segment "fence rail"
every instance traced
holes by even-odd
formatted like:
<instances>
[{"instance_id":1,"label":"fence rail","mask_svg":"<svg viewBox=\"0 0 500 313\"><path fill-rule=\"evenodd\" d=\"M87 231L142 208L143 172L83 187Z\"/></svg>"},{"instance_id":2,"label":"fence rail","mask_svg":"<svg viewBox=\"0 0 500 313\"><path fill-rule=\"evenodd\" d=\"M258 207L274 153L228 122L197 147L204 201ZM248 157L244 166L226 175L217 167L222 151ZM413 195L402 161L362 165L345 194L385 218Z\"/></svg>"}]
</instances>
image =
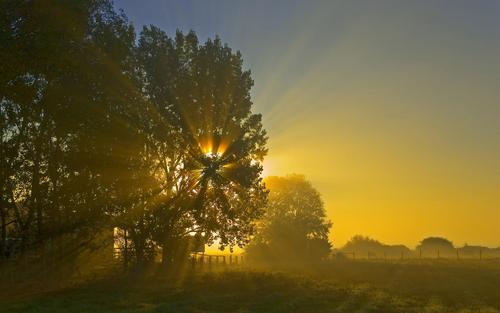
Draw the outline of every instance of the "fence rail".
<instances>
[{"instance_id":1,"label":"fence rail","mask_svg":"<svg viewBox=\"0 0 500 313\"><path fill-rule=\"evenodd\" d=\"M218 266L222 265L223 266L242 265L244 262L244 255L213 255L201 253L192 253L190 257L190 261L193 268L198 267L202 267L207 265L210 266Z\"/></svg>"},{"instance_id":2,"label":"fence rail","mask_svg":"<svg viewBox=\"0 0 500 313\"><path fill-rule=\"evenodd\" d=\"M454 251L442 251L438 249L433 251L427 250L421 250L409 252L391 253L384 252L360 251L341 251L334 254L338 257L343 257L354 260L410 260L425 259L430 260L430 259L463 260L472 260L495 259L500 259L500 253L491 252L489 253L481 250L474 252L464 252L459 249L455 249Z\"/></svg>"}]
</instances>

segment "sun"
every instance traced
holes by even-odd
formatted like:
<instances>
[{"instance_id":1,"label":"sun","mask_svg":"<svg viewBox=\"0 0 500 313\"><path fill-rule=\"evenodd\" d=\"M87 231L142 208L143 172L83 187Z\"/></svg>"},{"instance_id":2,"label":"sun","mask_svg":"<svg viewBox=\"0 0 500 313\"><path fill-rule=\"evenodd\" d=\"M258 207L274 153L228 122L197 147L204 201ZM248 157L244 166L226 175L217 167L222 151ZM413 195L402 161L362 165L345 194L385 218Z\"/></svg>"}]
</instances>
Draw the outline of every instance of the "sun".
<instances>
[{"instance_id":1,"label":"sun","mask_svg":"<svg viewBox=\"0 0 500 313\"><path fill-rule=\"evenodd\" d=\"M263 169L261 173L261 177L264 178L271 175L272 165L271 166L271 161L269 159L265 159L262 163Z\"/></svg>"},{"instance_id":2,"label":"sun","mask_svg":"<svg viewBox=\"0 0 500 313\"><path fill-rule=\"evenodd\" d=\"M207 151L206 153L205 151L205 156L210 158L221 157L223 153L220 151Z\"/></svg>"},{"instance_id":3,"label":"sun","mask_svg":"<svg viewBox=\"0 0 500 313\"><path fill-rule=\"evenodd\" d=\"M226 138L220 138L217 136L205 136L198 139L199 146L201 151L204 155L208 157L215 156L222 156L228 148L231 142Z\"/></svg>"}]
</instances>

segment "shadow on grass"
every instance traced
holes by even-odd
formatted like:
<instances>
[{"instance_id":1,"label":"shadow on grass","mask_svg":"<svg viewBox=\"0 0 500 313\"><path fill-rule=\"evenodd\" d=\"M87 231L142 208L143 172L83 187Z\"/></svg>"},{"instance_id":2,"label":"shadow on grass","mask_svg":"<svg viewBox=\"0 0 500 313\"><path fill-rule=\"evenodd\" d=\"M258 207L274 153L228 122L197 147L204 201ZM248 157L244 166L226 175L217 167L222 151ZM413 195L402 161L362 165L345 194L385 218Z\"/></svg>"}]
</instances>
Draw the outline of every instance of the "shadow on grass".
<instances>
[{"instance_id":1,"label":"shadow on grass","mask_svg":"<svg viewBox=\"0 0 500 313\"><path fill-rule=\"evenodd\" d=\"M238 270L216 271L203 273L188 271L181 275L152 272L145 275L137 275L124 278L103 280L60 290L10 298L3 297L0 301L0 312L52 313L65 312L143 312L147 313L158 312L300 312L460 312L500 312L494 308L475 298L473 294L466 302L455 300L468 292L466 288L453 286L457 281L448 283L450 293L457 293L447 300L445 292L430 291L426 293L419 291L418 286L413 289L408 286L427 282L435 272L425 273L430 269L396 265L392 266L360 263L336 264L335 270L319 269L304 276L287 272ZM444 271L442 275L449 279L454 276L455 272L437 267L436 272ZM385 276L386 286L377 282L377 275ZM458 278L458 282L463 283L462 279L470 279L468 271ZM392 280L414 279L399 285ZM417 278L419 271L424 271L421 279ZM382 274L370 274L371 270ZM407 288L407 290L397 290L397 288ZM365 275L365 282L360 278Z\"/></svg>"}]
</instances>

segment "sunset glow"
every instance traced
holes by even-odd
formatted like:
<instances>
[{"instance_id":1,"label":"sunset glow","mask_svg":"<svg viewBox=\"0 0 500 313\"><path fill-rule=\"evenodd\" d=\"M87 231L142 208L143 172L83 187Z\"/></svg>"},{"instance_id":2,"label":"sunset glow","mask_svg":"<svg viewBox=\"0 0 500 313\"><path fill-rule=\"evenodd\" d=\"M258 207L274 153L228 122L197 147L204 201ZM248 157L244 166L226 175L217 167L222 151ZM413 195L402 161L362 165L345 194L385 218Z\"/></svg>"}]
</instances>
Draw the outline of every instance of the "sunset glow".
<instances>
[{"instance_id":1,"label":"sunset glow","mask_svg":"<svg viewBox=\"0 0 500 313\"><path fill-rule=\"evenodd\" d=\"M167 312L186 313L276 312L317 313L500 312L500 1L430 0L82 0L64 1L5 0L0 3L0 313L122 312L139 313Z\"/></svg>"},{"instance_id":2,"label":"sunset glow","mask_svg":"<svg viewBox=\"0 0 500 313\"><path fill-rule=\"evenodd\" d=\"M280 7L282 2L227 2L221 7L208 3L193 8L188 5L176 7L176 15L165 20L161 12L168 12L171 3L155 11L147 11L131 1L118 1L117 6L125 8L132 20L138 23L156 23L168 29L200 29L201 38L218 34L231 45L241 50L255 79L253 93L256 110L262 113L269 136L269 153L264 163L264 175L305 174L322 193L330 218L334 221L331 236L335 246L341 245L356 233L373 236L385 242L402 243L414 246L426 235L442 235L461 245L466 242L499 245L497 222L499 218L500 154L498 123L500 94L495 84L500 78L499 46L500 38L498 19L494 15L496 4L474 7L473 3L463 3L448 7L429 2L395 3L325 1L311 7L307 2L287 3L286 15ZM226 12L241 12L235 15Z\"/></svg>"}]
</instances>

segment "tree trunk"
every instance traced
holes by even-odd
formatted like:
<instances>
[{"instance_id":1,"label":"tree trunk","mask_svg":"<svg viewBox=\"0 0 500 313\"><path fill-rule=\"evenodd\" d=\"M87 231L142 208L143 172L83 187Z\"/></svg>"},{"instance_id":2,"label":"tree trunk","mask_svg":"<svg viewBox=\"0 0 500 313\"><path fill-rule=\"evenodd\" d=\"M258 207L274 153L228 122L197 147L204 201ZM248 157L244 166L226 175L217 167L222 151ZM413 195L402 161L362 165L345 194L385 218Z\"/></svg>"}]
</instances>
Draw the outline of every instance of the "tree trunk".
<instances>
[{"instance_id":1,"label":"tree trunk","mask_svg":"<svg viewBox=\"0 0 500 313\"><path fill-rule=\"evenodd\" d=\"M0 208L1 228L0 251L0 260L6 257L6 220L7 216L6 207L7 202L6 198L7 198L5 185L7 176L7 161L2 159L6 157L5 156L4 146L2 142L0 149L0 154L2 158L0 165ZM4 137L4 133L5 128L3 122L2 122L0 130L0 138ZM3 205L5 200L5 206Z\"/></svg>"},{"instance_id":2,"label":"tree trunk","mask_svg":"<svg viewBox=\"0 0 500 313\"><path fill-rule=\"evenodd\" d=\"M37 238L39 242L42 242L42 210L40 200L40 159L39 152L35 152L38 154L35 159L33 170L32 187L32 195L34 210L36 213L37 230L38 238ZM39 145L38 146L39 149Z\"/></svg>"},{"instance_id":3,"label":"tree trunk","mask_svg":"<svg viewBox=\"0 0 500 313\"><path fill-rule=\"evenodd\" d=\"M169 239L166 239L162 246L162 263L164 268L172 268L173 265L175 261L175 253L177 248L177 244L176 240L172 238L167 238Z\"/></svg>"},{"instance_id":4,"label":"tree trunk","mask_svg":"<svg viewBox=\"0 0 500 313\"><path fill-rule=\"evenodd\" d=\"M3 199L0 199L0 211L1 227L1 231L0 252L0 260L5 258L6 256L6 234L7 236L6 229L7 225L6 218L6 214L7 215L4 207L3 206Z\"/></svg>"},{"instance_id":5,"label":"tree trunk","mask_svg":"<svg viewBox=\"0 0 500 313\"><path fill-rule=\"evenodd\" d=\"M124 229L124 267L125 271L128 271L129 260L128 245L127 229Z\"/></svg>"},{"instance_id":6,"label":"tree trunk","mask_svg":"<svg viewBox=\"0 0 500 313\"><path fill-rule=\"evenodd\" d=\"M164 268L170 268L173 262L172 256L173 257L171 249L171 245L169 245L166 241L162 246L162 264Z\"/></svg>"},{"instance_id":7,"label":"tree trunk","mask_svg":"<svg viewBox=\"0 0 500 313\"><path fill-rule=\"evenodd\" d=\"M42 210L41 203L40 172L40 149L39 151L41 145L37 143L36 147L33 170L32 175L32 180L31 197L32 201L30 209L30 219L26 225L26 229L29 233L29 229L31 226L31 220L34 214L36 215L36 225L37 235L34 241L37 245L39 256L43 263L44 257L43 241L42 230Z\"/></svg>"},{"instance_id":8,"label":"tree trunk","mask_svg":"<svg viewBox=\"0 0 500 313\"><path fill-rule=\"evenodd\" d=\"M54 235L54 231L59 227L53 225L59 225L61 222L61 216L59 208L58 197L58 187L59 175L58 171L59 163L58 154L60 150L59 147L59 140L56 140L55 145L52 140L54 136L52 130L48 136L49 140L48 169L48 173L49 179L51 183L51 188L50 193L46 194L50 204L50 212L45 211L46 215L52 214L52 220L53 222L49 230L45 227L44 231L45 233L45 237L50 237Z\"/></svg>"},{"instance_id":9,"label":"tree trunk","mask_svg":"<svg viewBox=\"0 0 500 313\"><path fill-rule=\"evenodd\" d=\"M135 265L136 269L140 269L139 270L143 268L145 264L145 239L142 232L131 231L130 235L133 243L134 244L135 260Z\"/></svg>"}]
</instances>

